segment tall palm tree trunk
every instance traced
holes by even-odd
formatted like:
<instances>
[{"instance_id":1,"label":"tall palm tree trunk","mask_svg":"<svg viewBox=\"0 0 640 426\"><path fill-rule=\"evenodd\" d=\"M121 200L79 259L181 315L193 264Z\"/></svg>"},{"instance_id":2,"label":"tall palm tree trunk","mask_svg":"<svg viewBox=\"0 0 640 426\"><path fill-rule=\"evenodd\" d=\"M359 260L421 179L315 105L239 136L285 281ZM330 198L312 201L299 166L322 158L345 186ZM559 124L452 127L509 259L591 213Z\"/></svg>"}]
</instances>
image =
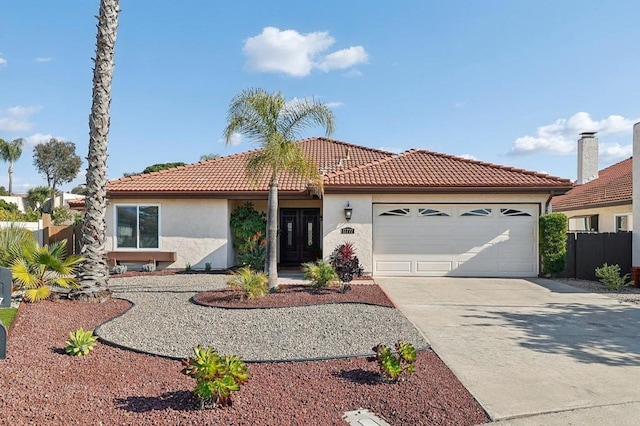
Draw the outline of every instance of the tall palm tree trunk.
<instances>
[{"instance_id":1,"label":"tall palm tree trunk","mask_svg":"<svg viewBox=\"0 0 640 426\"><path fill-rule=\"evenodd\" d=\"M107 174L107 150L110 119L111 85L114 66L114 52L118 22L119 0L101 0L97 30L96 53L93 81L93 99L89 120L90 134L86 180L85 214L82 227L82 246L81 255L86 259L80 270L80 288L73 292L72 297L87 299L99 297L106 292L109 272L105 257L105 243L106 225L105 221Z\"/></svg>"},{"instance_id":2,"label":"tall palm tree trunk","mask_svg":"<svg viewBox=\"0 0 640 426\"><path fill-rule=\"evenodd\" d=\"M13 161L10 161L8 171L8 178L9 176L8 185L8 191L10 196L13 195L12 188L12 178L14 170L14 165Z\"/></svg>"},{"instance_id":3,"label":"tall palm tree trunk","mask_svg":"<svg viewBox=\"0 0 640 426\"><path fill-rule=\"evenodd\" d=\"M271 180L269 188L267 222L267 251L268 263L267 267L268 279L268 284L270 291L275 290L278 286L277 255L278 214L278 178L276 174L274 174Z\"/></svg>"}]
</instances>

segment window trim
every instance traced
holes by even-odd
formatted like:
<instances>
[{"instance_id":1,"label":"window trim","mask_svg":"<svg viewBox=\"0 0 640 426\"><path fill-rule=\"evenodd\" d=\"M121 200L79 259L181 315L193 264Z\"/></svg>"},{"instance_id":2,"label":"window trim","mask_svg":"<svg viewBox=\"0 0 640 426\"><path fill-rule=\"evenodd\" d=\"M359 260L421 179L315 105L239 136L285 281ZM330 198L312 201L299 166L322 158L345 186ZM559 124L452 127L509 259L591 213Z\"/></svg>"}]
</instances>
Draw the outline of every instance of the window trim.
<instances>
[{"instance_id":1,"label":"window trim","mask_svg":"<svg viewBox=\"0 0 640 426\"><path fill-rule=\"evenodd\" d=\"M162 247L161 214L161 204L157 203L121 203L117 204L114 204L113 215L113 225L114 223L113 243L114 251L161 251ZM141 248L140 245L139 218L139 207L157 207L158 211L158 248ZM136 216L137 236L136 247L118 247L118 216L117 211L118 207L136 207Z\"/></svg>"},{"instance_id":2,"label":"window trim","mask_svg":"<svg viewBox=\"0 0 640 426\"><path fill-rule=\"evenodd\" d=\"M614 214L614 232L618 233L619 232L632 232L633 230L634 229L620 230L618 228L618 218L621 217L626 217L627 219L627 226L628 228L629 221L629 217L633 217L631 212L627 213L620 213Z\"/></svg>"}]
</instances>

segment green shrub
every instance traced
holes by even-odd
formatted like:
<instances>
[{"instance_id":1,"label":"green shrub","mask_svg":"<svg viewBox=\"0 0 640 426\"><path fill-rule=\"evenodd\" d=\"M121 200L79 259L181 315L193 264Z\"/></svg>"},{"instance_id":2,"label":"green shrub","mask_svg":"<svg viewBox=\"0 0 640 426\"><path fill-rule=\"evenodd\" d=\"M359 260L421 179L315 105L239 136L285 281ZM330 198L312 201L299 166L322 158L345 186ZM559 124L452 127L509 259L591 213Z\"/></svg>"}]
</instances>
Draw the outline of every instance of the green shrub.
<instances>
[{"instance_id":1,"label":"green shrub","mask_svg":"<svg viewBox=\"0 0 640 426\"><path fill-rule=\"evenodd\" d=\"M601 267L595 269L595 274L605 286L608 290L617 291L624 287L629 285L630 283L629 279L630 275L628 273L623 276L621 276L620 266L617 264L613 265L609 265L606 263Z\"/></svg>"},{"instance_id":2,"label":"green shrub","mask_svg":"<svg viewBox=\"0 0 640 426\"><path fill-rule=\"evenodd\" d=\"M248 266L257 271L262 271L264 268L267 250L267 240L263 236L261 232L258 232L248 240L243 252L238 255L239 264Z\"/></svg>"},{"instance_id":3,"label":"green shrub","mask_svg":"<svg viewBox=\"0 0 640 426\"><path fill-rule=\"evenodd\" d=\"M212 266L211 263L207 262L206 264L205 262L205 270L206 272L210 272L212 270Z\"/></svg>"},{"instance_id":4,"label":"green shrub","mask_svg":"<svg viewBox=\"0 0 640 426\"><path fill-rule=\"evenodd\" d=\"M268 292L268 276L263 272L254 271L249 267L243 267L233 274L232 278L228 281L228 285L235 291L240 291L243 298L250 300L261 298Z\"/></svg>"},{"instance_id":5,"label":"green shrub","mask_svg":"<svg viewBox=\"0 0 640 426\"><path fill-rule=\"evenodd\" d=\"M94 348L97 337L93 335L93 330L89 330L85 331L82 327L74 332L71 332L69 340L65 342L66 344L65 352L70 355L79 356L87 355Z\"/></svg>"},{"instance_id":6,"label":"green shrub","mask_svg":"<svg viewBox=\"0 0 640 426\"><path fill-rule=\"evenodd\" d=\"M13 322L17 313L17 308L0 308L0 322L3 323L6 329L10 329L9 328Z\"/></svg>"},{"instance_id":7,"label":"green shrub","mask_svg":"<svg viewBox=\"0 0 640 426\"><path fill-rule=\"evenodd\" d=\"M193 349L193 355L182 361L183 368L180 372L196 379L196 386L193 392L200 404L200 408L218 407L231 405L231 392L239 391L240 385L248 382L249 376L246 365L240 358L234 355L221 356L217 351L210 347L205 348L199 345Z\"/></svg>"},{"instance_id":8,"label":"green shrub","mask_svg":"<svg viewBox=\"0 0 640 426\"><path fill-rule=\"evenodd\" d=\"M304 278L311 281L314 288L317 289L325 287L338 279L336 272L332 266L319 259L318 261L314 262L305 263L301 265Z\"/></svg>"},{"instance_id":9,"label":"green shrub","mask_svg":"<svg viewBox=\"0 0 640 426\"><path fill-rule=\"evenodd\" d=\"M415 372L415 363L417 356L415 348L408 341L400 340L395 345L396 354L393 353L390 347L385 344L379 344L372 349L376 353L374 361L377 361L382 376L389 381L396 381L400 380L400 376L404 373L410 374Z\"/></svg>"},{"instance_id":10,"label":"green shrub","mask_svg":"<svg viewBox=\"0 0 640 426\"><path fill-rule=\"evenodd\" d=\"M54 225L58 226L65 225L69 225L73 222L73 218L69 210L62 206L59 206L54 208L51 215Z\"/></svg>"},{"instance_id":11,"label":"green shrub","mask_svg":"<svg viewBox=\"0 0 640 426\"><path fill-rule=\"evenodd\" d=\"M264 257L260 263L260 256L266 256L266 213L256 210L252 202L248 202L243 205L236 208L232 213L230 217L230 223L233 234L233 245L236 251L240 265L249 265L255 270L262 270L264 266Z\"/></svg>"},{"instance_id":12,"label":"green shrub","mask_svg":"<svg viewBox=\"0 0 640 426\"><path fill-rule=\"evenodd\" d=\"M19 212L19 209L17 204L8 202L0 199L0 210L4 210L10 212Z\"/></svg>"},{"instance_id":13,"label":"green shrub","mask_svg":"<svg viewBox=\"0 0 640 426\"><path fill-rule=\"evenodd\" d=\"M567 248L567 219L565 215L561 213L552 213L539 217L540 239L540 253L542 260L542 271L544 275L553 276L561 272L565 269Z\"/></svg>"}]
</instances>

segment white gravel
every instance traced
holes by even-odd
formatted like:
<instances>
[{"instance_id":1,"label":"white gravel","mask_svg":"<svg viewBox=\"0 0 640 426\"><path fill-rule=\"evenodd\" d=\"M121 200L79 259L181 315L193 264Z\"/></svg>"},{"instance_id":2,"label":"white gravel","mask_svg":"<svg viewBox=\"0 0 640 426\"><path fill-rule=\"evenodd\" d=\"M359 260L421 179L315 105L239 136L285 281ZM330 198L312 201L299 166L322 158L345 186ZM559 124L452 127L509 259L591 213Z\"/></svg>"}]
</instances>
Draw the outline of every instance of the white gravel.
<instances>
[{"instance_id":1,"label":"white gravel","mask_svg":"<svg viewBox=\"0 0 640 426\"><path fill-rule=\"evenodd\" d=\"M554 280L583 290L595 293L603 294L609 297L617 299L622 303L627 303L640 304L640 288L632 287L624 287L618 291L613 291L607 290L603 283L594 281L566 278L555 278Z\"/></svg>"},{"instance_id":2,"label":"white gravel","mask_svg":"<svg viewBox=\"0 0 640 426\"><path fill-rule=\"evenodd\" d=\"M393 343L399 339L406 339L418 347L426 347L428 343L400 311L391 308L359 304L331 304L285 308L232 310L199 306L189 301L196 292L225 288L226 275L191 275L147 276L111 279L110 286L115 296L134 302L133 307L123 315L100 326L96 331L101 338L115 344L149 353L176 358L183 358L190 354L191 348L198 344L214 347L222 353L238 355L246 361L272 361L329 358L372 354L371 348L379 343Z\"/></svg>"}]
</instances>

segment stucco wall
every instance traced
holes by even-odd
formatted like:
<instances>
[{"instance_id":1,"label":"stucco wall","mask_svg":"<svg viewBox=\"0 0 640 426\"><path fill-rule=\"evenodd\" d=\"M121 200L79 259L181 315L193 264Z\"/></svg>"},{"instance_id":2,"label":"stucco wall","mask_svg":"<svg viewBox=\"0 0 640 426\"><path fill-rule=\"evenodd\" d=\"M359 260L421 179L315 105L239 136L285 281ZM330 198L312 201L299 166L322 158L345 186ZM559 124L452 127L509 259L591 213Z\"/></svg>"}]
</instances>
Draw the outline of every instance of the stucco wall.
<instances>
[{"instance_id":1,"label":"stucco wall","mask_svg":"<svg viewBox=\"0 0 640 426\"><path fill-rule=\"evenodd\" d=\"M373 245L372 232L372 195L339 195L325 194L323 201L323 218L322 222L323 236L323 255L325 259L330 255L336 246L345 242L353 242L356 250L356 254L367 275L372 273L372 249ZM344 209L347 205L347 201L352 209L352 218L348 223L345 219ZM341 228L353 228L354 234L341 234Z\"/></svg>"},{"instance_id":2,"label":"stucco wall","mask_svg":"<svg viewBox=\"0 0 640 426\"><path fill-rule=\"evenodd\" d=\"M598 215L598 232L616 232L616 215L629 215L629 230L633 229L632 207L629 203L628 205L624 205L598 208L566 211L560 212L567 216L569 220L569 230L583 230L581 229L576 229L576 219L571 218L575 218L594 215Z\"/></svg>"},{"instance_id":3,"label":"stucco wall","mask_svg":"<svg viewBox=\"0 0 640 426\"><path fill-rule=\"evenodd\" d=\"M174 251L178 253L177 261L171 264L161 263L158 268L184 268L189 264L196 269L203 269L206 263L210 263L213 269L223 269L233 265L229 255L229 249L227 244L230 240L229 229L229 215L228 200L181 199L177 200L157 199L146 199L141 201L112 199L108 205L106 218L107 226L107 250L111 251L116 250L114 209L114 205L156 204L160 206L160 251Z\"/></svg>"}]
</instances>

